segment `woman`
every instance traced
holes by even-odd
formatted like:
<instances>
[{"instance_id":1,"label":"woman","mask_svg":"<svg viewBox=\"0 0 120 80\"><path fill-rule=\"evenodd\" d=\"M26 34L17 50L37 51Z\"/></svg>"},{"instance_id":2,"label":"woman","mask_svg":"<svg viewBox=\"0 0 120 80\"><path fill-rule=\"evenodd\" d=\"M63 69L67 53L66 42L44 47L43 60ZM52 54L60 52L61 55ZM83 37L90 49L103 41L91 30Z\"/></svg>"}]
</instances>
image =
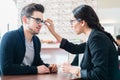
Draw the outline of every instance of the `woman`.
<instances>
[{"instance_id":1,"label":"woman","mask_svg":"<svg viewBox=\"0 0 120 80\"><path fill-rule=\"evenodd\" d=\"M95 12L90 6L86 5L81 5L79 6L73 10L73 18L71 21L72 28L73 28L76 33L76 34L80 35L78 34L84 33L87 37L87 42L82 44L76 45L70 42L66 39L63 38L55 32L54 28L54 24L53 24L52 20L48 19L45 21L47 26L49 30L52 34L60 43L60 48L61 48L69 52L74 54L76 53L80 53L84 52L84 55L80 66L81 68L82 69L75 68L68 64L64 64L63 67L64 72L69 72L73 74L75 74L79 76L84 80L119 80L118 75L119 70L118 67L118 58L116 49L114 43L116 44L115 40L113 38L109 33L105 32L103 28L99 22L99 19Z\"/></svg>"}]
</instances>

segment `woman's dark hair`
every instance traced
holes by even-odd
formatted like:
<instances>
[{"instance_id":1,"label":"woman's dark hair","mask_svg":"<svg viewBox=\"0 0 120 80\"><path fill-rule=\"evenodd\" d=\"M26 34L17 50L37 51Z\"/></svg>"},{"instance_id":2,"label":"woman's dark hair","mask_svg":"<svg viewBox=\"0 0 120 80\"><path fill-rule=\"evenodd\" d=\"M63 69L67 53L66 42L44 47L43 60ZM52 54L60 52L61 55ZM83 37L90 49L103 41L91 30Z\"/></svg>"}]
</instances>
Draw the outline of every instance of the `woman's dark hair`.
<instances>
[{"instance_id":1,"label":"woman's dark hair","mask_svg":"<svg viewBox=\"0 0 120 80\"><path fill-rule=\"evenodd\" d=\"M84 22L87 22L87 24L90 28L94 29L98 29L100 31L104 33L109 37L112 42L114 42L118 47L118 45L114 39L111 34L105 31L104 30L104 29L101 25L99 21L99 19L96 13L93 8L88 5L81 5L77 7L73 10L74 17L78 20L79 19L86 21Z\"/></svg>"},{"instance_id":2,"label":"woman's dark hair","mask_svg":"<svg viewBox=\"0 0 120 80\"><path fill-rule=\"evenodd\" d=\"M34 11L38 11L44 13L44 9L43 5L34 3L30 3L32 4L29 4L22 9L21 14L21 19L23 16L30 17L33 13Z\"/></svg>"}]
</instances>

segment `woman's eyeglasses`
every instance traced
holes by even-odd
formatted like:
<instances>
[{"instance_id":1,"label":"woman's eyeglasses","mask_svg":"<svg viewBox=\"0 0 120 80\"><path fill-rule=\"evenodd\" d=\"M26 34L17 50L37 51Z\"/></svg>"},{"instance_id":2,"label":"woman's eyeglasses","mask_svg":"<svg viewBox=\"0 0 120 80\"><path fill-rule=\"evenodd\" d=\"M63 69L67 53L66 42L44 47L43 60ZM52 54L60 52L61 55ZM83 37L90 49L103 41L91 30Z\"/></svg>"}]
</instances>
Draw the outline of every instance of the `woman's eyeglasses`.
<instances>
[{"instance_id":1,"label":"woman's eyeglasses","mask_svg":"<svg viewBox=\"0 0 120 80\"><path fill-rule=\"evenodd\" d=\"M35 20L37 24L43 23L44 24L45 23L44 20L43 20L39 18L29 17L30 18L34 19Z\"/></svg>"}]
</instances>

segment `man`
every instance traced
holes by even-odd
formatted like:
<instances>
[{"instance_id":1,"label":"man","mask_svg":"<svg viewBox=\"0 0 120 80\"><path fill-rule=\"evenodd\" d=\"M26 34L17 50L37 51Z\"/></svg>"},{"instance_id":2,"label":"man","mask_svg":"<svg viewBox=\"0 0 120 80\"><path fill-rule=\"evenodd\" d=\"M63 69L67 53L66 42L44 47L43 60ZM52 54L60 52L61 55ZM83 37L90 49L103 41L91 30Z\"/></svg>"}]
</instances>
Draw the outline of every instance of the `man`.
<instances>
[{"instance_id":1,"label":"man","mask_svg":"<svg viewBox=\"0 0 120 80\"><path fill-rule=\"evenodd\" d=\"M117 35L116 37L116 41L119 46L118 49L118 55L120 55L120 35Z\"/></svg>"},{"instance_id":2,"label":"man","mask_svg":"<svg viewBox=\"0 0 120 80\"><path fill-rule=\"evenodd\" d=\"M1 64L2 74L5 75L11 75L28 74L41 74L45 73L56 72L57 70L57 68L55 64L46 64L42 61L40 57L41 45L40 41L36 35L37 34L38 34L42 26L43 20L44 7L40 4L33 3L24 7L21 12L21 20L23 25L18 29L13 31L7 32L3 37L1 41L0 53L1 57ZM50 70L49 68L50 66Z\"/></svg>"},{"instance_id":3,"label":"man","mask_svg":"<svg viewBox=\"0 0 120 80\"><path fill-rule=\"evenodd\" d=\"M119 70L120 68L120 35L117 35L116 37L116 41L118 45L118 50L119 62Z\"/></svg>"}]
</instances>

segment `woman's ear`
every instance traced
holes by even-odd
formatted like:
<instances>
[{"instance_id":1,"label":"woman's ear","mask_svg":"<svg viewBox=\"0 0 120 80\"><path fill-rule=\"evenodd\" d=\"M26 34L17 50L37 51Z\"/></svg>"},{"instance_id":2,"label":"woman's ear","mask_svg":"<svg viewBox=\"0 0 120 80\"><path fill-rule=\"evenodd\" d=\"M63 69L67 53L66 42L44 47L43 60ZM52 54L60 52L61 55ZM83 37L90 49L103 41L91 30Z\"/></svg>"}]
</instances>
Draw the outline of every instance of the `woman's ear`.
<instances>
[{"instance_id":1,"label":"woman's ear","mask_svg":"<svg viewBox=\"0 0 120 80\"><path fill-rule=\"evenodd\" d=\"M81 24L82 27L86 24L85 20L82 20L81 22L82 26Z\"/></svg>"}]
</instances>

